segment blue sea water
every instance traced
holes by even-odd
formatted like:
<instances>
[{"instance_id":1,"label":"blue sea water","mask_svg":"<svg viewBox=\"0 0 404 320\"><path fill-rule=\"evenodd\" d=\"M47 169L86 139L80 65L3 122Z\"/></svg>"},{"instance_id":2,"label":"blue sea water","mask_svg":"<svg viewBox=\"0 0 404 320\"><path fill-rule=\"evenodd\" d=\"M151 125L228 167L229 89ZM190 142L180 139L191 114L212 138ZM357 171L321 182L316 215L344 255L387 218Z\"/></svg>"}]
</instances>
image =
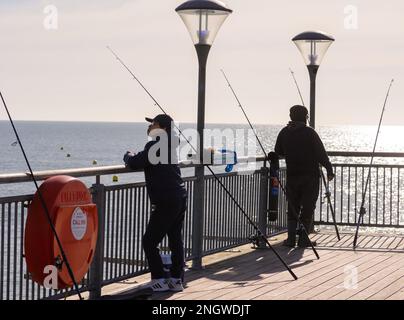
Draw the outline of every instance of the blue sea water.
<instances>
[{"instance_id":1,"label":"blue sea water","mask_svg":"<svg viewBox=\"0 0 404 320\"><path fill-rule=\"evenodd\" d=\"M15 123L29 160L34 171L114 165L121 165L123 154L128 150L137 151L142 150L147 140L146 129L147 123L110 123L88 122L42 122L16 121ZM373 146L377 128L373 126L319 126L318 131L328 151L371 151ZM0 121L0 174L23 172L29 171L18 145L13 144L16 140L9 121ZM394 126L383 126L378 141L377 151L404 152L404 127ZM237 146L248 141L255 143L253 136L248 136L248 126L243 124L207 124L207 129L217 129L221 132L232 129ZM267 151L273 150L277 134L283 125L258 125L256 129ZM34 192L32 183L0 185L0 197ZM138 173L119 176L119 182L130 182L142 180L143 174ZM196 126L192 124L179 124L182 131ZM110 176L105 176L101 182L107 184L113 184ZM94 178L83 178L88 186L95 182ZM399 159L380 159L377 161L404 162ZM234 134L237 130L246 133L242 139ZM221 141L216 141L214 147L221 148ZM205 141L205 146L212 146L213 141ZM262 153L256 144L255 150L258 155ZM245 155L252 153L245 149ZM184 174L192 174L189 170ZM359 158L353 161L361 161ZM97 164L93 165L95 159Z\"/></svg>"}]
</instances>

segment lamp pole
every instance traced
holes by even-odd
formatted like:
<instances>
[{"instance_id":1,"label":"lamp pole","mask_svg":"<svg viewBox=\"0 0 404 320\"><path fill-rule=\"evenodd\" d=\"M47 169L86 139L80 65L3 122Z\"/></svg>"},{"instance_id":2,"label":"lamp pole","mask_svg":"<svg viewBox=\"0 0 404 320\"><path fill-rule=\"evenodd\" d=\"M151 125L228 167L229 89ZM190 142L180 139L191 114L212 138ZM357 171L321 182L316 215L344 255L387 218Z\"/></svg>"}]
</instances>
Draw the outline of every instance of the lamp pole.
<instances>
[{"instance_id":1,"label":"lamp pole","mask_svg":"<svg viewBox=\"0 0 404 320\"><path fill-rule=\"evenodd\" d=\"M197 134L198 132L197 153L200 162L195 168L195 172L196 180L194 186L193 205L192 244L192 253L193 259L192 267L196 269L202 268L204 220L204 204L205 200L204 193L205 186L204 179L204 165L203 160L204 154L203 150L204 142L205 114L206 80L206 68L208 56L215 37L221 26L232 10L228 9L221 1L215 0L189 0L176 8L176 12L180 15L188 30L194 43L198 58L199 65L198 88Z\"/></svg>"},{"instance_id":2,"label":"lamp pole","mask_svg":"<svg viewBox=\"0 0 404 320\"><path fill-rule=\"evenodd\" d=\"M315 114L316 94L316 80L317 72L319 68L319 66L313 65L309 65L308 68L310 80L310 121L309 123L312 128L315 129Z\"/></svg>"},{"instance_id":3,"label":"lamp pole","mask_svg":"<svg viewBox=\"0 0 404 320\"><path fill-rule=\"evenodd\" d=\"M194 199L193 210L194 214L193 233L192 232L193 240L192 254L197 258L193 260L192 268L197 269L202 268L203 235L204 217L204 199L205 195L204 188L204 168L203 161L205 117L206 80L206 68L208 56L211 46L209 45L197 44L195 47L197 52L199 65L198 88L198 100L197 123L197 131L198 135L197 150L199 154L200 164L195 167L195 174L196 178L194 192Z\"/></svg>"}]
</instances>

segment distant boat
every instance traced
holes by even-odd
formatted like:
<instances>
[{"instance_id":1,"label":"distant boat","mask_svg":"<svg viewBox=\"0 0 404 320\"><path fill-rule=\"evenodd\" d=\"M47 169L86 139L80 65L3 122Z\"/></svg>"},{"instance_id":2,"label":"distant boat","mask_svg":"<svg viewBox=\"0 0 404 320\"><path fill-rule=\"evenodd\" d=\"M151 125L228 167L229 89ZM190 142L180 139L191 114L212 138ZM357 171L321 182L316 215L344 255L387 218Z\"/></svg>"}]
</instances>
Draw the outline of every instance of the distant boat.
<instances>
[{"instance_id":1,"label":"distant boat","mask_svg":"<svg viewBox=\"0 0 404 320\"><path fill-rule=\"evenodd\" d=\"M18 142L19 141L16 141L12 143L11 146L14 146L12 147L17 146Z\"/></svg>"}]
</instances>

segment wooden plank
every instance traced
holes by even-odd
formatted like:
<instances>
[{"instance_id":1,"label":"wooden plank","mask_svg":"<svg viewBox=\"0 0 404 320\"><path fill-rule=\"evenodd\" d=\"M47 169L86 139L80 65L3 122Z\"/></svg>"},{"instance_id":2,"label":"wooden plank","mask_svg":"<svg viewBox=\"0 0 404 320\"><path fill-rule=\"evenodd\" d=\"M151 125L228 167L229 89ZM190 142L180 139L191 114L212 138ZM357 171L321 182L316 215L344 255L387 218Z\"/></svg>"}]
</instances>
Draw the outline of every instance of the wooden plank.
<instances>
[{"instance_id":1,"label":"wooden plank","mask_svg":"<svg viewBox=\"0 0 404 320\"><path fill-rule=\"evenodd\" d=\"M401 271L400 269L403 264L402 259L394 260L390 259L386 265L386 263L382 263L380 268L375 269L377 270L372 270L373 273L368 276L367 278L362 280L358 285L358 289L348 292L348 291L343 294L343 298L346 299L359 300L363 300L365 296L369 296L372 294L363 294L364 291L368 289L371 291L374 290L374 286L378 284L379 282L385 284L385 285L389 284L385 278L392 273L398 270ZM373 291L374 293L378 291Z\"/></svg>"},{"instance_id":2,"label":"wooden plank","mask_svg":"<svg viewBox=\"0 0 404 320\"><path fill-rule=\"evenodd\" d=\"M327 266L323 266L321 269L321 272L316 271L309 273L305 278L304 276L304 281L299 281L295 287L293 287L286 285L275 290L264 292L265 298L272 299L287 299L293 296L299 297L301 293L308 290L315 285L315 281L324 282L323 278L328 279L328 275L334 271L339 269L342 264L347 263L347 258L345 252L341 256L337 257L333 263ZM351 261L351 259L348 260Z\"/></svg>"},{"instance_id":3,"label":"wooden plank","mask_svg":"<svg viewBox=\"0 0 404 320\"><path fill-rule=\"evenodd\" d=\"M402 239L398 245L397 245L396 249L399 250L404 250L404 238L402 238Z\"/></svg>"},{"instance_id":4,"label":"wooden plank","mask_svg":"<svg viewBox=\"0 0 404 320\"><path fill-rule=\"evenodd\" d=\"M358 268L362 265L369 263L369 261L376 261L385 259L382 254L374 254L371 258L368 253L363 252L359 254L353 254L346 251L344 260L337 264L335 268L328 270L322 275L317 276L318 272L313 272L313 280L306 283L304 288L295 291L285 292L280 296L275 297L278 299L308 299L316 297L320 294L327 290L335 290L343 285L345 276L345 267L351 265Z\"/></svg>"},{"instance_id":5,"label":"wooden plank","mask_svg":"<svg viewBox=\"0 0 404 320\"><path fill-rule=\"evenodd\" d=\"M258 280L263 278L267 279L271 279L271 281L276 281L272 278L279 274L284 275L286 281L293 281L293 279L276 257L274 257L272 251L269 256L272 261L268 264L264 258L258 262L252 267L250 262L250 267L240 268L239 272L222 275L215 283L210 280L198 283L192 282L193 290L194 290L189 299L198 299L202 298L206 299L210 299L209 295L213 292L219 290L233 286L235 282L238 283L248 282L253 283ZM296 255L294 257L290 256L284 257L286 262L293 267L292 259L299 262L302 258ZM300 250L300 252L304 254L303 258L310 261L312 253L308 250ZM236 261L234 261L235 265L238 265ZM209 287L209 291L205 289Z\"/></svg>"},{"instance_id":6,"label":"wooden plank","mask_svg":"<svg viewBox=\"0 0 404 320\"><path fill-rule=\"evenodd\" d=\"M400 248L404 246L404 238L400 237L362 235L357 252L352 250L353 234L343 234L341 241L336 244L336 235L332 233L320 234L311 236L321 247L318 251L322 259L317 260L310 249L303 250L299 249L293 250L279 245L279 236L271 242L276 250L292 268L299 278L296 282L270 250L252 250L248 244L238 248L237 252L223 252L204 258L205 268L201 270L191 270L186 272L186 278L187 286L183 292L173 293L161 293L153 295L152 299L183 300L191 300L206 299L210 300L267 299L403 299L404 271L404 254L379 249L389 249ZM130 280L111 285L103 288L103 294L108 293L112 290L116 292L130 289L142 282L150 279L150 273ZM343 284L346 276L344 268L349 265L353 265L358 268L359 276L358 289L352 290L344 289ZM359 250L375 247L374 251Z\"/></svg>"},{"instance_id":7,"label":"wooden plank","mask_svg":"<svg viewBox=\"0 0 404 320\"><path fill-rule=\"evenodd\" d=\"M404 299L404 290L401 290L392 295L387 298L386 300L398 300L403 301Z\"/></svg>"},{"instance_id":8,"label":"wooden plank","mask_svg":"<svg viewBox=\"0 0 404 320\"><path fill-rule=\"evenodd\" d=\"M393 283L398 281L403 275L404 260L400 259L393 264L382 270L374 275L376 277L370 285L359 292L350 297L349 299L356 299L364 300L369 298L373 295L381 291L385 288L389 286ZM388 298L387 294L384 298ZM360 285L363 286L363 284Z\"/></svg>"},{"instance_id":9,"label":"wooden plank","mask_svg":"<svg viewBox=\"0 0 404 320\"><path fill-rule=\"evenodd\" d=\"M376 263L385 260L386 258L383 254L379 253L375 253L361 252L366 257L359 260L354 260L348 263L342 268L341 268L336 272L331 275L327 280L308 291L301 294L300 299L309 299L322 300L330 298L330 296L336 294L342 290L344 290L344 284L347 279L347 273L350 270L344 268L349 267L354 266L359 269L360 267L367 266L371 263Z\"/></svg>"},{"instance_id":10,"label":"wooden plank","mask_svg":"<svg viewBox=\"0 0 404 320\"><path fill-rule=\"evenodd\" d=\"M346 246L350 243L353 242L353 238L351 234L347 234L343 236L342 236L340 241L333 247L336 247L341 248Z\"/></svg>"},{"instance_id":11,"label":"wooden plank","mask_svg":"<svg viewBox=\"0 0 404 320\"><path fill-rule=\"evenodd\" d=\"M389 236L387 240L379 247L382 249L388 249L395 239L396 237Z\"/></svg>"},{"instance_id":12,"label":"wooden plank","mask_svg":"<svg viewBox=\"0 0 404 320\"><path fill-rule=\"evenodd\" d=\"M384 237L380 237L379 239L380 240L376 242L373 246L374 249L378 249L385 243L388 238L387 236L382 236Z\"/></svg>"},{"instance_id":13,"label":"wooden plank","mask_svg":"<svg viewBox=\"0 0 404 320\"><path fill-rule=\"evenodd\" d=\"M389 264L394 262L398 259L401 259L401 257L385 255L384 259L378 261L372 258L369 262L358 267L358 280L359 280L357 289L353 289L339 288L338 289L334 288L325 291L322 295L323 298L328 299L337 300L346 299L361 289L362 285L366 286L367 282L366 283L367 278L381 270L385 268Z\"/></svg>"},{"instance_id":14,"label":"wooden plank","mask_svg":"<svg viewBox=\"0 0 404 320\"><path fill-rule=\"evenodd\" d=\"M396 249L400 242L401 242L402 238L400 237L394 237L394 239L393 241L390 245L389 249Z\"/></svg>"},{"instance_id":15,"label":"wooden plank","mask_svg":"<svg viewBox=\"0 0 404 320\"><path fill-rule=\"evenodd\" d=\"M379 241L379 237L377 236L372 236L372 240L369 242L367 244L365 248L366 249L373 248L374 245ZM359 246L357 247L361 248L363 247Z\"/></svg>"},{"instance_id":16,"label":"wooden plank","mask_svg":"<svg viewBox=\"0 0 404 320\"><path fill-rule=\"evenodd\" d=\"M402 275L398 280L390 284L371 296L366 299L371 300L378 300L385 299L385 297L389 297L387 299L394 295L398 292L402 290L403 290L404 279L404 275Z\"/></svg>"}]
</instances>

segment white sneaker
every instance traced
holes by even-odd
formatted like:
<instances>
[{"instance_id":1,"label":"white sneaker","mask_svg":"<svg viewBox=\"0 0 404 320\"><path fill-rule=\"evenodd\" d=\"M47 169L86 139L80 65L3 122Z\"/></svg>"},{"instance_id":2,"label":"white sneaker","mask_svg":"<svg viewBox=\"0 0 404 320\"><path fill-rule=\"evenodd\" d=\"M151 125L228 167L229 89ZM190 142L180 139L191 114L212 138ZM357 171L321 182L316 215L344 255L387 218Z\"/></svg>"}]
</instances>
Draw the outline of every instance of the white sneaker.
<instances>
[{"instance_id":1,"label":"white sneaker","mask_svg":"<svg viewBox=\"0 0 404 320\"><path fill-rule=\"evenodd\" d=\"M179 292L184 290L183 283L182 285L182 280L179 278L170 278L168 284L170 291L174 291Z\"/></svg>"},{"instance_id":2,"label":"white sneaker","mask_svg":"<svg viewBox=\"0 0 404 320\"><path fill-rule=\"evenodd\" d=\"M149 282L139 286L139 288L144 289L149 288L153 290L155 292L160 292L169 291L170 289L169 285L168 284L168 280L163 278L159 278L161 279L153 279Z\"/></svg>"}]
</instances>

